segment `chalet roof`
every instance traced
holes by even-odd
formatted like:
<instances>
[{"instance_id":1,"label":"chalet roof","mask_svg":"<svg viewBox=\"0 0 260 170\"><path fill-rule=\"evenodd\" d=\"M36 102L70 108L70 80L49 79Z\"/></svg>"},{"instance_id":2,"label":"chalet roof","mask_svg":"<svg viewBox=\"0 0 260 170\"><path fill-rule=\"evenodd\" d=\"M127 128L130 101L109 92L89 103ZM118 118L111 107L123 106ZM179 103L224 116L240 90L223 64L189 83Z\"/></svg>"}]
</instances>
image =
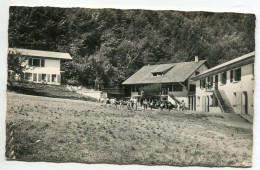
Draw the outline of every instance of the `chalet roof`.
<instances>
[{"instance_id":1,"label":"chalet roof","mask_svg":"<svg viewBox=\"0 0 260 170\"><path fill-rule=\"evenodd\" d=\"M198 79L206 77L211 75L216 74L227 71L228 70L236 68L236 67L240 67L247 64L252 63L254 62L255 52L256 51L249 53L242 56L229 61L224 63L211 68L211 69L205 71L199 74L192 79L197 80L199 80Z\"/></svg>"},{"instance_id":2,"label":"chalet roof","mask_svg":"<svg viewBox=\"0 0 260 170\"><path fill-rule=\"evenodd\" d=\"M67 59L72 59L72 58L69 53L56 52L48 51L33 50L27 49L13 48L9 48L8 50L9 54L10 52L21 53L21 55L31 56L40 57L50 58Z\"/></svg>"},{"instance_id":3,"label":"chalet roof","mask_svg":"<svg viewBox=\"0 0 260 170\"><path fill-rule=\"evenodd\" d=\"M149 84L162 83L166 83L183 82L189 78L200 66L206 62L206 60L202 60L198 62L190 62L172 63L168 64L150 65L144 66L124 82L123 81L123 85L140 84ZM159 72L166 72L164 75L160 76L153 76L152 72L153 73L157 73Z\"/></svg>"}]
</instances>

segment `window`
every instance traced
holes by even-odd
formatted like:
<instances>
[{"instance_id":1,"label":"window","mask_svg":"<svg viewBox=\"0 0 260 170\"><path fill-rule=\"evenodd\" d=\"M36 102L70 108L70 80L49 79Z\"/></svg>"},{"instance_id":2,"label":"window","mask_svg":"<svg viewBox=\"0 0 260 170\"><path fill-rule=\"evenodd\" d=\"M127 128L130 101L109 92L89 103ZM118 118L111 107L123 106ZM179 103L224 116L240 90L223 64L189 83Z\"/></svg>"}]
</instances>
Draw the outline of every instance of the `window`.
<instances>
[{"instance_id":1,"label":"window","mask_svg":"<svg viewBox=\"0 0 260 170\"><path fill-rule=\"evenodd\" d=\"M172 90L172 85L167 85L166 87L170 93Z\"/></svg>"},{"instance_id":2,"label":"window","mask_svg":"<svg viewBox=\"0 0 260 170\"><path fill-rule=\"evenodd\" d=\"M230 73L230 82L233 82L233 70L231 70Z\"/></svg>"},{"instance_id":3,"label":"window","mask_svg":"<svg viewBox=\"0 0 260 170\"><path fill-rule=\"evenodd\" d=\"M37 81L37 73L33 73L33 81Z\"/></svg>"},{"instance_id":4,"label":"window","mask_svg":"<svg viewBox=\"0 0 260 170\"><path fill-rule=\"evenodd\" d=\"M199 71L195 71L195 75L197 75L201 73Z\"/></svg>"},{"instance_id":5,"label":"window","mask_svg":"<svg viewBox=\"0 0 260 170\"><path fill-rule=\"evenodd\" d=\"M241 68L237 68L239 69L234 70L234 81L240 81L241 79Z\"/></svg>"},{"instance_id":6,"label":"window","mask_svg":"<svg viewBox=\"0 0 260 170\"><path fill-rule=\"evenodd\" d=\"M46 82L46 74L42 74L42 81Z\"/></svg>"},{"instance_id":7,"label":"window","mask_svg":"<svg viewBox=\"0 0 260 170\"><path fill-rule=\"evenodd\" d=\"M51 78L52 82L56 82L56 74L52 74L52 80Z\"/></svg>"},{"instance_id":8,"label":"window","mask_svg":"<svg viewBox=\"0 0 260 170\"><path fill-rule=\"evenodd\" d=\"M213 84L213 77L212 76L207 78L207 83L206 84L208 89L211 89Z\"/></svg>"},{"instance_id":9,"label":"window","mask_svg":"<svg viewBox=\"0 0 260 170\"><path fill-rule=\"evenodd\" d=\"M25 73L25 79L28 81L32 81L32 73Z\"/></svg>"},{"instance_id":10,"label":"window","mask_svg":"<svg viewBox=\"0 0 260 170\"><path fill-rule=\"evenodd\" d=\"M227 72L225 72L221 74L221 82L223 85L226 84L227 74Z\"/></svg>"},{"instance_id":11,"label":"window","mask_svg":"<svg viewBox=\"0 0 260 170\"><path fill-rule=\"evenodd\" d=\"M44 59L36 58L29 58L29 66L40 67L44 67L45 65L45 60Z\"/></svg>"},{"instance_id":12,"label":"window","mask_svg":"<svg viewBox=\"0 0 260 170\"><path fill-rule=\"evenodd\" d=\"M194 92L196 91L196 85L190 84L189 87L190 85L189 91Z\"/></svg>"},{"instance_id":13,"label":"window","mask_svg":"<svg viewBox=\"0 0 260 170\"><path fill-rule=\"evenodd\" d=\"M205 88L206 80L207 79L202 79L204 80L200 80L200 87L201 89Z\"/></svg>"},{"instance_id":14,"label":"window","mask_svg":"<svg viewBox=\"0 0 260 170\"><path fill-rule=\"evenodd\" d=\"M173 91L182 91L182 85L173 85Z\"/></svg>"},{"instance_id":15,"label":"window","mask_svg":"<svg viewBox=\"0 0 260 170\"><path fill-rule=\"evenodd\" d=\"M152 73L154 77L155 76L162 76L164 74L159 72L157 73Z\"/></svg>"}]
</instances>

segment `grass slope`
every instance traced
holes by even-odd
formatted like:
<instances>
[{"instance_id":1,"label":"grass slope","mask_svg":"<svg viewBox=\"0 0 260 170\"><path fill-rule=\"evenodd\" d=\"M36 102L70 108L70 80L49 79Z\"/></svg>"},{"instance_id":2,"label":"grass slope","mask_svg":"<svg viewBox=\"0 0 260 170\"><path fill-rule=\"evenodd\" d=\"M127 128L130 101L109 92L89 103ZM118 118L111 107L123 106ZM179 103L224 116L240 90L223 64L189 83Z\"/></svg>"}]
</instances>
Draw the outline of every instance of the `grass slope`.
<instances>
[{"instance_id":1,"label":"grass slope","mask_svg":"<svg viewBox=\"0 0 260 170\"><path fill-rule=\"evenodd\" d=\"M82 95L83 94L79 94L73 91L68 90L65 85L51 85L47 84L31 83L30 82L26 83L19 83L15 82L13 87L9 86L6 87L8 87L8 91L30 95L41 96L52 97L57 98L61 98L77 100L93 101L97 101L97 99Z\"/></svg>"},{"instance_id":2,"label":"grass slope","mask_svg":"<svg viewBox=\"0 0 260 170\"><path fill-rule=\"evenodd\" d=\"M105 108L97 103L82 101L49 98L9 93L7 95L7 142L6 149L10 149L9 139L10 129L14 130L15 155L18 160L33 161L70 162L99 163L128 164L164 165L185 166L251 166L252 147L253 141L252 125L237 115L233 114L189 113L184 113L173 111L154 111L147 110L129 111L125 109Z\"/></svg>"}]
</instances>

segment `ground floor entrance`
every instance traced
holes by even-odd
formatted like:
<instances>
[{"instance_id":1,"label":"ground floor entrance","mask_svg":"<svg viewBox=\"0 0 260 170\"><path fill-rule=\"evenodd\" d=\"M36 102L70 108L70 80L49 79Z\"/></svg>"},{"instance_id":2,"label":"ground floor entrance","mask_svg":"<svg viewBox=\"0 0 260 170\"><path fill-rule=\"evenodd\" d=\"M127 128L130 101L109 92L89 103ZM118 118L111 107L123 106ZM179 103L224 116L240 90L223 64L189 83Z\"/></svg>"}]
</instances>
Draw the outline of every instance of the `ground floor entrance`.
<instances>
[{"instance_id":1,"label":"ground floor entrance","mask_svg":"<svg viewBox=\"0 0 260 170\"><path fill-rule=\"evenodd\" d=\"M233 107L235 112L239 114L248 114L248 95L246 91L242 92L235 92L234 95Z\"/></svg>"}]
</instances>

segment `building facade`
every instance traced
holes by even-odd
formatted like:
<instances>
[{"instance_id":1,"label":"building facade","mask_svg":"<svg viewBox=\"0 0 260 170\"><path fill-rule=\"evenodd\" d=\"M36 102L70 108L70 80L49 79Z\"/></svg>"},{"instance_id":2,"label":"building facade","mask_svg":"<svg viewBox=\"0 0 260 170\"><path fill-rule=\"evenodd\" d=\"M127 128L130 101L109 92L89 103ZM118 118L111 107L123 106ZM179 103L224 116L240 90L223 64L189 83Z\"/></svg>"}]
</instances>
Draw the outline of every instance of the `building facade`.
<instances>
[{"instance_id":1,"label":"building facade","mask_svg":"<svg viewBox=\"0 0 260 170\"><path fill-rule=\"evenodd\" d=\"M18 53L25 57L25 61L21 64L26 68L24 72L24 77L28 82L41 83L60 85L61 83L65 82L64 73L64 69L63 64L67 61L72 59L69 53L52 52L48 51L42 51L36 50L9 48L9 53Z\"/></svg>"},{"instance_id":2,"label":"building facade","mask_svg":"<svg viewBox=\"0 0 260 170\"><path fill-rule=\"evenodd\" d=\"M235 113L242 114L248 114L253 116L254 112L254 66L255 52L253 52L237 58L212 68L200 74L193 78L196 82L196 111L215 112Z\"/></svg>"},{"instance_id":3,"label":"building facade","mask_svg":"<svg viewBox=\"0 0 260 170\"><path fill-rule=\"evenodd\" d=\"M206 71L209 67L206 60L199 61L197 56L194 61L190 62L174 63L169 64L149 65L143 67L125 81L123 85L131 89L130 97L137 99L139 105L142 105L142 93L140 89L145 86L153 84L157 84L161 85L161 100L168 101L173 104L183 102L186 108L188 108L191 110L195 110L196 105L195 104L195 98L196 82L193 80L191 78L200 73Z\"/></svg>"}]
</instances>

